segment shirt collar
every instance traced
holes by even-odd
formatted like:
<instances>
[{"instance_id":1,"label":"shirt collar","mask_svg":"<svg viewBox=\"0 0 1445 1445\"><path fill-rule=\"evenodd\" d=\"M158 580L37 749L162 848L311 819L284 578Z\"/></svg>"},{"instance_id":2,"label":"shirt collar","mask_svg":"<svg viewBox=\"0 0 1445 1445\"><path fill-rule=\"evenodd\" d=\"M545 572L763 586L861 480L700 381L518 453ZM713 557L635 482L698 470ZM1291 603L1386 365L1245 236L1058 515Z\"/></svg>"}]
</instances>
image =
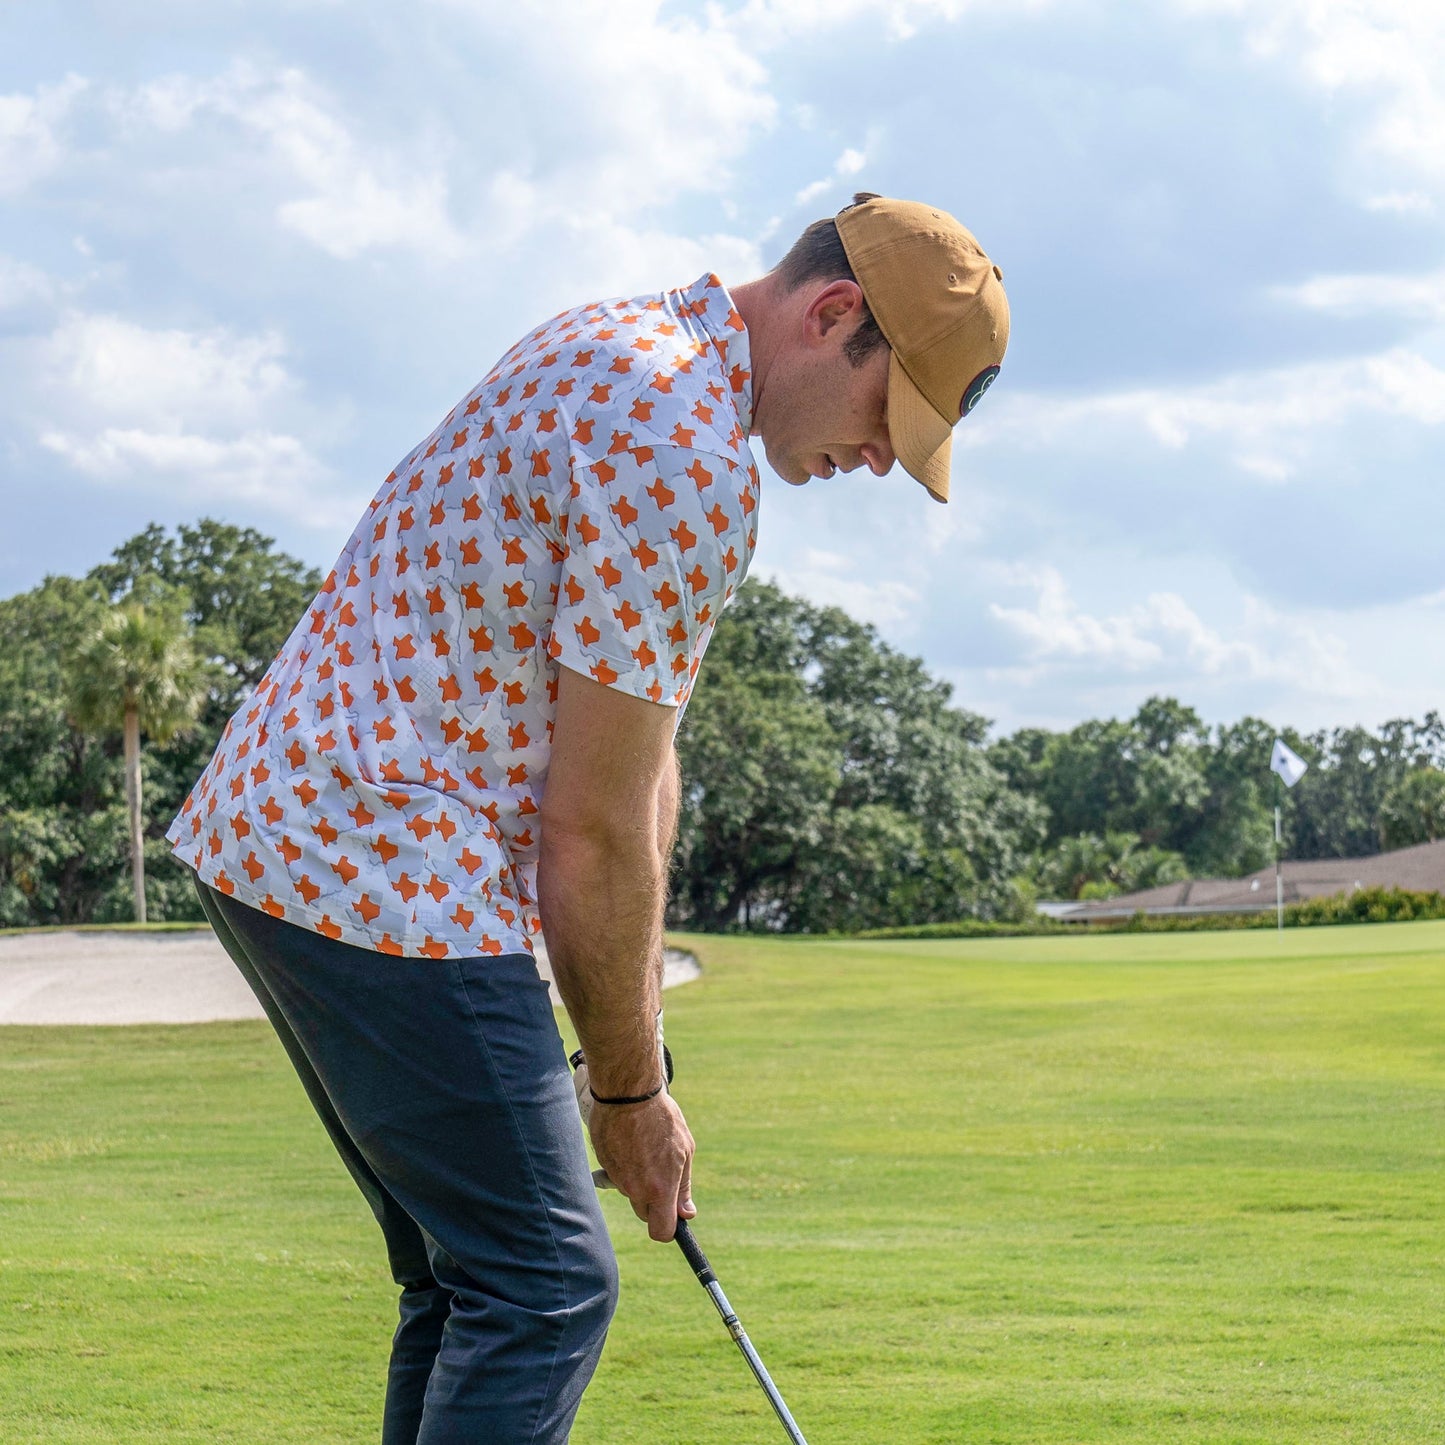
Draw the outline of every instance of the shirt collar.
<instances>
[{"instance_id":1,"label":"shirt collar","mask_svg":"<svg viewBox=\"0 0 1445 1445\"><path fill-rule=\"evenodd\" d=\"M716 274L708 272L691 284L674 292L679 314L692 316L702 326L720 360L727 386L727 392L737 413L739 426L745 438L752 432L753 383L749 339L745 325L727 289Z\"/></svg>"}]
</instances>

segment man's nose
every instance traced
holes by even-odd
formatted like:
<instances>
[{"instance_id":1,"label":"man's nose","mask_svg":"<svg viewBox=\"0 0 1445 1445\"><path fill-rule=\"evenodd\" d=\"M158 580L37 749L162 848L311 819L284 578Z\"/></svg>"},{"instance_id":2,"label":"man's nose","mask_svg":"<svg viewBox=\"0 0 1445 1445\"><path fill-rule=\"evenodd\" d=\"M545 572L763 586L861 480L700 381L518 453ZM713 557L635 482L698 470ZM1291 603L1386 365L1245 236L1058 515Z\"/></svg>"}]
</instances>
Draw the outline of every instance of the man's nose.
<instances>
[{"instance_id":1,"label":"man's nose","mask_svg":"<svg viewBox=\"0 0 1445 1445\"><path fill-rule=\"evenodd\" d=\"M896 459L890 440L886 436L864 445L860 450L863 458L871 471L877 476L882 477L892 469Z\"/></svg>"}]
</instances>

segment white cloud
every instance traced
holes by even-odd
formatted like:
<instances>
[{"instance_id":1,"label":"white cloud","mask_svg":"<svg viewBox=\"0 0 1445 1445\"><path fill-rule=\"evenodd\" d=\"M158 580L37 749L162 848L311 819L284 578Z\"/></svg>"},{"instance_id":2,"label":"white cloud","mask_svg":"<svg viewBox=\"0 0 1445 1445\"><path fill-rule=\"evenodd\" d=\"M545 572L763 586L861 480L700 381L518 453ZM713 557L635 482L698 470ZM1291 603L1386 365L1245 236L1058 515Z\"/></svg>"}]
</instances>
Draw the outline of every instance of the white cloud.
<instances>
[{"instance_id":1,"label":"white cloud","mask_svg":"<svg viewBox=\"0 0 1445 1445\"><path fill-rule=\"evenodd\" d=\"M1278 288L1274 294L1284 301L1309 309L1344 315L1399 313L1424 322L1445 320L1445 269L1435 272L1416 276L1379 274L1332 275L1318 277L1294 286Z\"/></svg>"},{"instance_id":2,"label":"white cloud","mask_svg":"<svg viewBox=\"0 0 1445 1445\"><path fill-rule=\"evenodd\" d=\"M506 70L493 78L489 125L515 140L500 151L513 159L509 169L536 189L546 210L637 214L639 208L671 203L683 194L726 194L735 180L733 168L755 139L775 123L778 108L751 35L715 6L700 7L700 15L680 15L662 0L557 0L548 6L548 24L539 27L534 12L504 0L432 0L435 5L466 17L491 50L509 56ZM538 85L551 99L539 110Z\"/></svg>"},{"instance_id":3,"label":"white cloud","mask_svg":"<svg viewBox=\"0 0 1445 1445\"><path fill-rule=\"evenodd\" d=\"M1166 676L1185 670L1200 678L1285 683L1327 697L1367 698L1372 682L1354 667L1341 640L1306 619L1285 615L1253 598L1246 598L1244 626L1232 637L1211 626L1176 592L1153 592L1143 602L1117 614L1100 617L1081 610L1062 575L1054 567L1019 565L993 569L1007 585L1030 588L1036 593L1032 607L990 603L988 613L1024 644L1024 664L1001 671L1020 681L1034 682L1060 668L1105 676L1118 673Z\"/></svg>"},{"instance_id":4,"label":"white cloud","mask_svg":"<svg viewBox=\"0 0 1445 1445\"><path fill-rule=\"evenodd\" d=\"M303 190L278 202L277 222L341 260L384 248L407 249L441 262L495 255L549 233L590 246L589 228L648 230L647 213L693 195L726 196L735 181L734 166L777 117L766 71L746 42L709 8L699 17L674 16L659 0L557 0L543 27L529 10L494 0L431 0L460 29L459 44L480 43L507 62L489 72L485 85L450 98L442 119L426 96L417 105L417 135L368 137L327 90L297 68L266 72L243 62L208 80L176 74L110 96L113 113L131 135L148 130L178 136L207 120L219 119L239 131L246 146L259 142L280 187ZM539 85L551 99L539 105Z\"/></svg>"},{"instance_id":5,"label":"white cloud","mask_svg":"<svg viewBox=\"0 0 1445 1445\"><path fill-rule=\"evenodd\" d=\"M448 215L446 179L422 165L412 176L413 159L388 157L359 143L298 72L285 72L276 84L238 104L236 114L242 123L265 137L276 153L314 193L282 204L277 213L280 221L338 259L348 259L375 247L399 246L446 258L459 254L464 246Z\"/></svg>"},{"instance_id":6,"label":"white cloud","mask_svg":"<svg viewBox=\"0 0 1445 1445\"><path fill-rule=\"evenodd\" d=\"M1296 468L1292 463L1276 455L1244 451L1235 454L1233 461L1240 470L1268 482L1275 483L1287 482L1295 473Z\"/></svg>"},{"instance_id":7,"label":"white cloud","mask_svg":"<svg viewBox=\"0 0 1445 1445\"><path fill-rule=\"evenodd\" d=\"M60 164L66 149L58 132L61 121L66 119L76 99L87 87L87 81L72 74L57 84L38 87L33 94L0 95L0 195L16 193Z\"/></svg>"},{"instance_id":8,"label":"white cloud","mask_svg":"<svg viewBox=\"0 0 1445 1445\"><path fill-rule=\"evenodd\" d=\"M116 317L75 313L67 317L45 345L43 362L55 385L78 409L148 427L174 430L196 425L244 426L263 416L272 402L292 385L281 359L285 348L278 334L238 335L222 327L199 333L178 329L153 330Z\"/></svg>"},{"instance_id":9,"label":"white cloud","mask_svg":"<svg viewBox=\"0 0 1445 1445\"><path fill-rule=\"evenodd\" d=\"M710 267L731 283L760 273L767 228L745 235L707 224L690 229L673 219L678 208L704 198L730 223L736 221L740 163L777 121L778 106L752 38L711 4L687 15L660 0L556 0L545 28L525 9L500 0L431 0L436 7L464 18L488 48L509 55L507 70L494 77L484 110L468 121L477 134L510 137L495 153L497 159L469 185L481 200L468 239L487 259L526 252L539 305L570 304L589 292L610 294L688 280ZM539 109L538 83L552 99Z\"/></svg>"},{"instance_id":10,"label":"white cloud","mask_svg":"<svg viewBox=\"0 0 1445 1445\"><path fill-rule=\"evenodd\" d=\"M856 619L871 623L883 630L895 630L916 620L923 607L922 593L911 584L889 579L868 580L860 575L856 557L817 548L803 548L784 570L771 578L788 592L805 595L818 606L838 606Z\"/></svg>"},{"instance_id":11,"label":"white cloud","mask_svg":"<svg viewBox=\"0 0 1445 1445\"><path fill-rule=\"evenodd\" d=\"M1062 576L1055 568L1021 565L1007 569L1014 584L1033 587L1037 596L1033 607L1011 607L991 602L988 613L1022 638L1031 660L1062 658L1136 671L1160 662L1164 654L1158 643L1142 635L1139 618L1135 614L1101 619L1080 612Z\"/></svg>"},{"instance_id":12,"label":"white cloud","mask_svg":"<svg viewBox=\"0 0 1445 1445\"><path fill-rule=\"evenodd\" d=\"M1425 425L1436 426L1445 424L1445 373L1418 355L1405 350L1397 350L1366 361L1366 369L1387 409L1402 417Z\"/></svg>"},{"instance_id":13,"label":"white cloud","mask_svg":"<svg viewBox=\"0 0 1445 1445\"><path fill-rule=\"evenodd\" d=\"M1310 81L1330 94L1358 92L1377 101L1372 119L1359 138L1368 153L1437 184L1445 181L1445 10L1434 0L1277 0L1265 7L1248 0L1179 0L1185 11L1221 11L1242 16L1252 51L1261 58L1280 59L1299 68ZM1380 194L1372 186L1366 196Z\"/></svg>"},{"instance_id":14,"label":"white cloud","mask_svg":"<svg viewBox=\"0 0 1445 1445\"><path fill-rule=\"evenodd\" d=\"M1050 447L1064 440L1083 449L1114 443L1120 435L1149 440L1165 452L1181 452L1204 441L1222 444L1240 469L1276 482L1294 473L1344 426L1372 413L1432 426L1445 423L1445 371L1411 349L1398 348L1373 356L1281 368L1252 375L1242 374L1197 386L1136 389L1064 400L1016 395L990 401L989 413L958 432L956 446L972 449L1003 439L1016 446Z\"/></svg>"},{"instance_id":15,"label":"white cloud","mask_svg":"<svg viewBox=\"0 0 1445 1445\"><path fill-rule=\"evenodd\" d=\"M91 480L204 501L229 498L260 502L308 524L336 523L339 513L329 470L284 422L296 410L297 385L283 364L284 344L274 332L250 337L219 328L201 332L149 329L115 317L72 313L38 349L36 366L40 389L37 401L45 418L39 430L39 445Z\"/></svg>"},{"instance_id":16,"label":"white cloud","mask_svg":"<svg viewBox=\"0 0 1445 1445\"><path fill-rule=\"evenodd\" d=\"M139 485L145 491L175 493L199 504L216 500L254 502L282 511L303 525L333 525L353 519L354 503L343 505L327 487L328 471L294 436L262 432L222 439L178 431L161 433L137 429L108 427L89 437L54 430L41 435L40 444L95 481Z\"/></svg>"},{"instance_id":17,"label":"white cloud","mask_svg":"<svg viewBox=\"0 0 1445 1445\"><path fill-rule=\"evenodd\" d=\"M657 290L661 286L690 282L707 269L717 272L728 285L751 278L763 270L759 247L753 242L728 234L686 236L658 227L634 226L611 216L598 216L559 223L559 237L570 244L564 286L552 300L557 306L573 304L581 294L626 294Z\"/></svg>"},{"instance_id":18,"label":"white cloud","mask_svg":"<svg viewBox=\"0 0 1445 1445\"><path fill-rule=\"evenodd\" d=\"M748 0L734 14L733 23L740 32L751 36L761 47L771 47L799 37L871 17L881 19L891 37L904 41L916 34L920 26L933 20L954 21L973 9L982 8L982 0ZM1017 8L1039 8L1039 0L1027 0Z\"/></svg>"},{"instance_id":19,"label":"white cloud","mask_svg":"<svg viewBox=\"0 0 1445 1445\"><path fill-rule=\"evenodd\" d=\"M1387 212L1404 215L1428 215L1435 211L1435 202L1422 191L1397 191L1366 196L1363 204L1368 211Z\"/></svg>"},{"instance_id":20,"label":"white cloud","mask_svg":"<svg viewBox=\"0 0 1445 1445\"><path fill-rule=\"evenodd\" d=\"M849 147L844 150L835 163L833 171L829 176L813 182L799 190L794 197L794 205L799 206L806 205L826 194L846 178L856 175L867 163L867 152Z\"/></svg>"},{"instance_id":21,"label":"white cloud","mask_svg":"<svg viewBox=\"0 0 1445 1445\"><path fill-rule=\"evenodd\" d=\"M173 75L111 97L112 110L131 128L147 125L168 135L185 132L203 117L215 116L239 128L249 145L259 138L288 185L300 182L306 193L281 202L275 211L279 223L339 259L347 260L377 248L404 248L443 260L457 257L465 243L449 213L448 187L443 173L421 155L363 141L346 122L336 101L299 70L289 69L268 76L247 65L236 65L220 76L205 80Z\"/></svg>"},{"instance_id":22,"label":"white cloud","mask_svg":"<svg viewBox=\"0 0 1445 1445\"><path fill-rule=\"evenodd\" d=\"M37 303L52 301L56 293L55 285L47 275L36 268L0 254L0 313Z\"/></svg>"}]
</instances>

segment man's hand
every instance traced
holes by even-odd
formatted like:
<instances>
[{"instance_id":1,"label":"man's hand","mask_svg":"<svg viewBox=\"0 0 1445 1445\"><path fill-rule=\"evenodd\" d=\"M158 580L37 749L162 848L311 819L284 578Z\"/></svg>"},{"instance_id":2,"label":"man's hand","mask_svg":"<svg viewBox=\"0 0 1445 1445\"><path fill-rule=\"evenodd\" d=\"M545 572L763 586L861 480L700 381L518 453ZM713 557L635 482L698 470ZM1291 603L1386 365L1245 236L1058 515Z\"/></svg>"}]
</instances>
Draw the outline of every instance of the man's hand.
<instances>
[{"instance_id":1,"label":"man's hand","mask_svg":"<svg viewBox=\"0 0 1445 1445\"><path fill-rule=\"evenodd\" d=\"M627 1197L636 1215L647 1224L651 1239L662 1242L673 1239L678 1216L690 1219L697 1213L690 1192L691 1160L696 1146L679 1107L665 1091L644 1103L618 1106L593 1103L587 1120L595 1152L610 1181Z\"/></svg>"}]
</instances>

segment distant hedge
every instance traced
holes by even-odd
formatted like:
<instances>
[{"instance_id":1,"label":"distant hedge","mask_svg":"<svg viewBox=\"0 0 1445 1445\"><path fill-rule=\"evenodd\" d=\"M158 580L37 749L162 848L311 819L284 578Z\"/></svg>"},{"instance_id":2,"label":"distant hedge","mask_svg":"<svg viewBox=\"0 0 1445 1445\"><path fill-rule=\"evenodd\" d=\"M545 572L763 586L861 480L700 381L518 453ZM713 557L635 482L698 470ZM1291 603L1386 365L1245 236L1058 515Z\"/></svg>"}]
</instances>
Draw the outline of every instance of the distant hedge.
<instances>
[{"instance_id":1,"label":"distant hedge","mask_svg":"<svg viewBox=\"0 0 1445 1445\"><path fill-rule=\"evenodd\" d=\"M1080 932L1078 928L1056 923L1041 916L1038 922L988 921L973 919L858 931L853 933L824 935L831 938L872 939L910 939L1000 937L1025 937Z\"/></svg>"},{"instance_id":2,"label":"distant hedge","mask_svg":"<svg viewBox=\"0 0 1445 1445\"><path fill-rule=\"evenodd\" d=\"M1322 924L1404 921L1445 918L1445 895L1438 891L1420 892L1395 888L1373 887L1307 901L1286 907L1286 923L1301 926Z\"/></svg>"},{"instance_id":3,"label":"distant hedge","mask_svg":"<svg viewBox=\"0 0 1445 1445\"><path fill-rule=\"evenodd\" d=\"M1343 924L1396 922L1445 918L1445 894L1438 892L1419 892L1396 888L1370 887L1286 905L1283 918L1287 928ZM1157 917L1138 914L1117 923L1094 925L1116 931L1143 932L1201 931L1225 929L1277 927L1277 915L1273 909L1249 914Z\"/></svg>"},{"instance_id":4,"label":"distant hedge","mask_svg":"<svg viewBox=\"0 0 1445 1445\"><path fill-rule=\"evenodd\" d=\"M1037 923L993 923L971 920L865 931L847 936L863 939L914 939L1031 936L1109 932L1150 933L1276 928L1277 916L1273 909L1255 913L1153 916L1139 912L1126 919L1102 921L1093 924L1063 923L1041 917ZM1445 919L1445 894L1373 886L1287 905L1284 911L1286 927Z\"/></svg>"}]
</instances>

